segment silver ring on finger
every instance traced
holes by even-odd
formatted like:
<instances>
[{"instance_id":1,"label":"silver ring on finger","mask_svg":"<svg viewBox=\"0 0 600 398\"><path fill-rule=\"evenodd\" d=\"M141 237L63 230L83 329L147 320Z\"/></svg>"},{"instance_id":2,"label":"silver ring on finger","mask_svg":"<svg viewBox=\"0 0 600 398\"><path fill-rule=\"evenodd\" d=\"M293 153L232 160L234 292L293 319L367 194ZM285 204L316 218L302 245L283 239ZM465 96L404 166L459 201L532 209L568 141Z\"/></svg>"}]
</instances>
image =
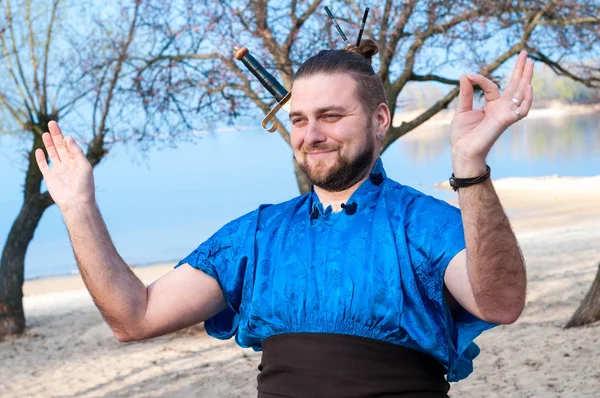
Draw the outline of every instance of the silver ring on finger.
<instances>
[{"instance_id":1,"label":"silver ring on finger","mask_svg":"<svg viewBox=\"0 0 600 398\"><path fill-rule=\"evenodd\" d=\"M522 101L515 97L513 97L512 96L511 101L514 103L518 106L520 106L520 105Z\"/></svg>"},{"instance_id":2,"label":"silver ring on finger","mask_svg":"<svg viewBox=\"0 0 600 398\"><path fill-rule=\"evenodd\" d=\"M517 116L520 121L523 117L519 110L517 109L515 109L514 112Z\"/></svg>"}]
</instances>

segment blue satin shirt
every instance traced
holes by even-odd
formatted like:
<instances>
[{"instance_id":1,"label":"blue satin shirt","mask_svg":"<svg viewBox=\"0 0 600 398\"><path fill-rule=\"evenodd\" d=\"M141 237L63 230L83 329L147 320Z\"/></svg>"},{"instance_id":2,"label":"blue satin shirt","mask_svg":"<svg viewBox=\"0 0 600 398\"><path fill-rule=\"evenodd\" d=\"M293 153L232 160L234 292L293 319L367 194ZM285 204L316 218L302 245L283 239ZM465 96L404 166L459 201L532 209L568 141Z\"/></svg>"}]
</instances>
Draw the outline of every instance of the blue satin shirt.
<instances>
[{"instance_id":1,"label":"blue satin shirt","mask_svg":"<svg viewBox=\"0 0 600 398\"><path fill-rule=\"evenodd\" d=\"M298 332L346 334L375 339L428 353L446 367L448 381L458 381L472 373L472 361L480 352L472 339L495 325L479 320L463 309L451 314L444 296L444 272L450 260L465 247L464 236L460 211L453 206L388 179L379 158L370 176L352 195L343 211L333 213L330 207L324 208L314 191L278 205L266 205L227 224L177 265L187 263L213 277L222 289L228 308L204 322L208 334L219 339L235 338L240 346L260 350L263 340L273 335Z\"/></svg>"}]
</instances>

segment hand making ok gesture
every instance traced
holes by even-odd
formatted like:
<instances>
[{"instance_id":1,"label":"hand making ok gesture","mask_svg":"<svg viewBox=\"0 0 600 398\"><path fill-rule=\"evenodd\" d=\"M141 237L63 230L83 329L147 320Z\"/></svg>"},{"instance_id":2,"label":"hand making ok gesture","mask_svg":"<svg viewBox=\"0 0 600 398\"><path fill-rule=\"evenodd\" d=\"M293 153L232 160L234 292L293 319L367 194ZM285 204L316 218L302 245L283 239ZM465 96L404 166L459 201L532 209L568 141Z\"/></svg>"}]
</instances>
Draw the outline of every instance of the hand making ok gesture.
<instances>
[{"instance_id":1,"label":"hand making ok gesture","mask_svg":"<svg viewBox=\"0 0 600 398\"><path fill-rule=\"evenodd\" d=\"M456 177L468 178L484 174L486 170L485 159L492 146L503 132L510 126L527 115L532 105L533 95L531 83L534 65L532 60L527 61L527 54L524 50L517 58L510 82L501 95L497 85L483 75L475 74L460 77L460 92L455 116L451 124L451 141L453 169ZM482 110L473 110L473 84L480 86L484 92L486 103Z\"/></svg>"}]
</instances>

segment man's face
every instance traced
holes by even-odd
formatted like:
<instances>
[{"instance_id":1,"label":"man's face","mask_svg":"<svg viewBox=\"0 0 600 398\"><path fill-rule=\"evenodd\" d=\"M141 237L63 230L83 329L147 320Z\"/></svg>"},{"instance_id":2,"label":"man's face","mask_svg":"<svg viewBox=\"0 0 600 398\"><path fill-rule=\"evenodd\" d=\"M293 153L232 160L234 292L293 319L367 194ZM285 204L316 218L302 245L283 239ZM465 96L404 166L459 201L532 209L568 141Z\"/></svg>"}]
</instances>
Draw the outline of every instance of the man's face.
<instances>
[{"instance_id":1,"label":"man's face","mask_svg":"<svg viewBox=\"0 0 600 398\"><path fill-rule=\"evenodd\" d=\"M366 114L356 94L356 82L349 74L322 75L318 74L311 77L304 78L294 81L290 115L291 128L291 140L294 156L302 169L313 184L328 191L341 191L354 185L368 173L375 157L376 143L376 130L371 115Z\"/></svg>"}]
</instances>

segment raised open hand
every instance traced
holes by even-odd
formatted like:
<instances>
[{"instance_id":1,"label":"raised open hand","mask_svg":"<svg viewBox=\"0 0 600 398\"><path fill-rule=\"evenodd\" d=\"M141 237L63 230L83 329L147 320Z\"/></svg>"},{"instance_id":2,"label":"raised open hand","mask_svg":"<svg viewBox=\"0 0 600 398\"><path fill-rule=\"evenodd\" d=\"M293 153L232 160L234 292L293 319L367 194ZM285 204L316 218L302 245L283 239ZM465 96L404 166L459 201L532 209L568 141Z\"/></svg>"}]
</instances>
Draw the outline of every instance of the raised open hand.
<instances>
[{"instance_id":1,"label":"raised open hand","mask_svg":"<svg viewBox=\"0 0 600 398\"><path fill-rule=\"evenodd\" d=\"M460 80L460 92L455 116L451 124L451 135L452 159L454 172L457 177L472 177L483 174L485 170L485 159L489 151L498 138L508 127L528 115L533 99L533 92L531 84L534 64L532 60L527 60L527 54L524 50L519 55L510 81L502 96L497 85L482 75L477 74L462 76ZM486 105L482 110L473 110L473 84L479 85L485 93Z\"/></svg>"},{"instance_id":2,"label":"raised open hand","mask_svg":"<svg viewBox=\"0 0 600 398\"><path fill-rule=\"evenodd\" d=\"M52 165L49 167L42 149L37 149L35 153L37 163L43 175L45 183L52 198L63 212L81 205L95 204L95 192L92 168L84 153L72 137L64 137L57 123L52 120L48 125L50 131L43 134L42 139Z\"/></svg>"}]
</instances>

